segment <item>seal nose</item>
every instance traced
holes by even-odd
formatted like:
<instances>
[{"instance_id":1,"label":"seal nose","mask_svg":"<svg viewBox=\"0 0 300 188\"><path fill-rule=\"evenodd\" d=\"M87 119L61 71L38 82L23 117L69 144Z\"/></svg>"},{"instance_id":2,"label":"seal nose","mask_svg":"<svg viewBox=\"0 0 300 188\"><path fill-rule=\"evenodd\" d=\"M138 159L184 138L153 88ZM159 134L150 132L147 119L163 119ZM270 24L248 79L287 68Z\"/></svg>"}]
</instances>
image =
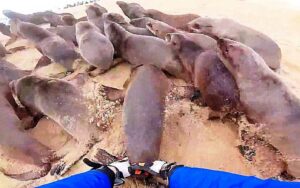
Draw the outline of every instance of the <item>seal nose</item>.
<instances>
[{"instance_id":1,"label":"seal nose","mask_svg":"<svg viewBox=\"0 0 300 188\"><path fill-rule=\"evenodd\" d=\"M166 33L165 39L167 42L171 42L171 34L169 32L167 35Z\"/></svg>"}]
</instances>

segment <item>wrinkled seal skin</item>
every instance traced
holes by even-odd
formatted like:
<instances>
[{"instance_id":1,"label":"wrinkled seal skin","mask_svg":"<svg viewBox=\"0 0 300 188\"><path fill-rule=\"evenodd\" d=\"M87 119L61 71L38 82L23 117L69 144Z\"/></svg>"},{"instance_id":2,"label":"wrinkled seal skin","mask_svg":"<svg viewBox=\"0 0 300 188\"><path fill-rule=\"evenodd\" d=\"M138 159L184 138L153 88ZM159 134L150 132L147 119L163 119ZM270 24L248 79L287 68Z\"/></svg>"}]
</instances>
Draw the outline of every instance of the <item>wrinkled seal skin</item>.
<instances>
[{"instance_id":1,"label":"wrinkled seal skin","mask_svg":"<svg viewBox=\"0 0 300 188\"><path fill-rule=\"evenodd\" d=\"M264 34L260 32L229 19L224 19L202 18L198 18L198 19L191 21L188 25L189 30L193 32L205 34L213 37L222 38L226 38L240 42L250 47L260 55L271 69L275 70L280 68L281 54L281 49L271 38Z\"/></svg>"},{"instance_id":2,"label":"wrinkled seal skin","mask_svg":"<svg viewBox=\"0 0 300 188\"><path fill-rule=\"evenodd\" d=\"M138 18L145 17L146 10L140 5L137 3L127 3L123 1L117 1L116 4L121 8L124 13L128 18L133 19Z\"/></svg>"},{"instance_id":3,"label":"wrinkled seal skin","mask_svg":"<svg viewBox=\"0 0 300 188\"><path fill-rule=\"evenodd\" d=\"M125 129L127 152L129 159L133 163L141 162L150 163L158 159L162 134L163 123L164 119L165 100L168 90L169 85L166 76L156 67L149 65L145 65L140 67L139 67L130 84L125 98L123 110L123 124Z\"/></svg>"},{"instance_id":4,"label":"wrinkled seal skin","mask_svg":"<svg viewBox=\"0 0 300 188\"><path fill-rule=\"evenodd\" d=\"M300 137L300 101L287 87L282 81L266 64L261 56L252 49L244 44L227 39L220 39L218 42L218 54L224 64L231 73L235 79L240 92L240 101L248 118L257 123L263 124L260 129L261 131L262 137L281 152L285 159L288 166L286 171L297 178L300 178Z\"/></svg>"},{"instance_id":5,"label":"wrinkled seal skin","mask_svg":"<svg viewBox=\"0 0 300 188\"><path fill-rule=\"evenodd\" d=\"M16 179L25 181L26 180L36 179L45 176L49 172L50 168L50 162L54 157L53 153L50 149L39 142L33 138L29 136L21 130L21 121L17 109L17 105L14 100L11 91L10 93L9 82L20 78L29 74L31 72L21 70L16 67L12 64L3 60L0 60L0 110L1 108L0 118L1 123L0 130L0 144L5 147L14 148L19 151L32 158L34 164L40 167L40 171L31 171L19 174L10 174L4 171L1 171L6 175ZM20 156L15 156L8 154L9 156L20 160Z\"/></svg>"},{"instance_id":6,"label":"wrinkled seal skin","mask_svg":"<svg viewBox=\"0 0 300 188\"><path fill-rule=\"evenodd\" d=\"M48 57L53 60L53 61L62 65L68 70L66 71L73 71L73 63L79 56L75 50L74 50L73 46L67 43L64 39L53 33L33 24L29 23L21 22L17 22L17 30L20 35L25 38L29 40L35 44L38 50L40 50L42 54Z\"/></svg>"},{"instance_id":7,"label":"wrinkled seal skin","mask_svg":"<svg viewBox=\"0 0 300 188\"><path fill-rule=\"evenodd\" d=\"M108 12L105 8L97 4L92 4L94 5L89 5L86 10L87 17L88 21L94 24L100 29L101 33L105 34L104 33L104 20L102 16L103 14Z\"/></svg>"},{"instance_id":8,"label":"wrinkled seal skin","mask_svg":"<svg viewBox=\"0 0 300 188\"><path fill-rule=\"evenodd\" d=\"M216 111L220 111L229 112L237 109L239 101L239 93L235 81L230 73L227 69L222 63L218 57L216 51L213 49L206 49L201 46L206 46L206 39L202 40L202 45L198 45L195 40L191 39L184 34L180 33L172 33L167 35L167 40L171 46L178 54L185 68L189 73L193 82L194 87L200 90L204 101L212 110Z\"/></svg>"},{"instance_id":9,"label":"wrinkled seal skin","mask_svg":"<svg viewBox=\"0 0 300 188\"><path fill-rule=\"evenodd\" d=\"M171 49L165 41L161 39L155 37L138 35L132 34L128 32L123 28L119 25L115 23L107 23L105 26L105 32L106 36L110 39L113 44L118 55L130 63L134 65L149 64L153 65L168 72L168 73L177 77L185 79L186 81L190 81L187 72L185 72L180 61L176 56L175 52Z\"/></svg>"},{"instance_id":10,"label":"wrinkled seal skin","mask_svg":"<svg viewBox=\"0 0 300 188\"><path fill-rule=\"evenodd\" d=\"M199 15L193 14L172 15L163 13L163 12L153 9L145 9L140 5L136 3L128 3L121 1L117 1L117 5L121 8L125 15L131 19L146 17L149 17L166 23L176 28L186 30L187 28L187 24L191 21L199 17Z\"/></svg>"},{"instance_id":11,"label":"wrinkled seal skin","mask_svg":"<svg viewBox=\"0 0 300 188\"><path fill-rule=\"evenodd\" d=\"M111 68L113 64L114 48L112 44L108 38L104 36L96 26L86 21L87 22L80 22L76 24L76 37L78 41L80 53L83 58L90 64L98 68L100 74Z\"/></svg>"},{"instance_id":12,"label":"wrinkled seal skin","mask_svg":"<svg viewBox=\"0 0 300 188\"><path fill-rule=\"evenodd\" d=\"M65 24L60 15L51 11L39 12L31 14L23 14L19 13L9 10L3 10L3 14L7 17L11 19L17 19L21 21L26 22L32 23L38 25L48 23L50 23L51 26L55 27L59 25L65 25Z\"/></svg>"},{"instance_id":13,"label":"wrinkled seal skin","mask_svg":"<svg viewBox=\"0 0 300 188\"><path fill-rule=\"evenodd\" d=\"M106 13L102 15L105 21L106 22L113 22L117 23L129 32L134 34L141 35L149 36L153 36L153 35L148 29L144 28L136 27L130 24L126 21L122 15L115 13Z\"/></svg>"}]
</instances>

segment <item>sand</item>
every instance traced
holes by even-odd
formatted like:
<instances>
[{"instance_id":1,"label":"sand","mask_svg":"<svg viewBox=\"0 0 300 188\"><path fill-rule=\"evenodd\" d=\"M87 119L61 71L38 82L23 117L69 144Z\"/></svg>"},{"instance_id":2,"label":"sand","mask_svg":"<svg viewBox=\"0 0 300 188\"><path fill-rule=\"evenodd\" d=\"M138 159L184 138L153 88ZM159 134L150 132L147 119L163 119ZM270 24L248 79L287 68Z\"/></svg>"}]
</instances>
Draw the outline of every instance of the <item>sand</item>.
<instances>
[{"instance_id":1,"label":"sand","mask_svg":"<svg viewBox=\"0 0 300 188\"><path fill-rule=\"evenodd\" d=\"M209 112L208 107L200 107L176 95L181 92L176 91L168 96L160 158L164 160L173 161L187 165L226 171L246 175L253 175L264 178L272 177L273 173L268 173L269 169L279 167L272 162L271 166L267 163L262 164L259 162L268 160L268 154L263 153L261 158L251 162L244 158L237 147L242 144L239 137L239 128L233 121L207 120ZM282 67L278 73L296 95L300 98L300 66L298 62L300 58L300 40L299 36L300 30L300 10L290 3L295 1L271 0L222 0L185 0L167 1L153 0L149 1L141 0L135 0L147 8L155 8L170 13L195 13L205 16L232 18L244 24L260 31L268 35L278 43L283 52ZM89 80L82 88L89 99L94 102L96 111L93 123L100 128L101 140L88 154L92 159L100 148L115 156L122 157L125 153L122 123L122 106L118 103L108 102L103 95L101 84L111 87L122 89L130 74L130 70L126 64L122 64L105 74ZM53 149L77 150L72 145L73 141L68 136L59 126L49 120L42 120L46 122L46 126L39 126L28 132L33 136ZM8 49L18 46L26 46L26 49L7 56L8 60L20 68L29 70L33 69L40 55L27 41L20 40L8 47ZM62 177L48 175L38 180L25 182L18 181L7 177L0 173L0 188L30 187L53 181ZM0 151L0 165L6 167L11 164L10 169L20 170L25 169L34 169L34 166L11 160L9 162ZM81 161L72 167L65 176L89 170ZM114 1L108 0L102 0L101 5L105 6L109 11L121 13L120 9L116 6ZM65 9L79 18L85 15L84 6ZM130 180L122 187L150 187L142 182ZM40 73L47 75L56 68L50 67ZM9 38L1 36L1 42L4 43ZM179 85L178 81L172 80Z\"/></svg>"}]
</instances>

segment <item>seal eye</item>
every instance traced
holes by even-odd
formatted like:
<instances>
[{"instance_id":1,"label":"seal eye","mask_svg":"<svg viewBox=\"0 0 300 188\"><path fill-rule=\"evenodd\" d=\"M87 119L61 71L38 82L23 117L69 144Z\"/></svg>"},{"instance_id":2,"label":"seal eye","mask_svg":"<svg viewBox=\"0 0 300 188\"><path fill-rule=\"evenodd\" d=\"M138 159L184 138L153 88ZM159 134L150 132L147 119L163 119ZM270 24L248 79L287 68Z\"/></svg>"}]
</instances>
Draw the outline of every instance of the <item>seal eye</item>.
<instances>
[{"instance_id":1,"label":"seal eye","mask_svg":"<svg viewBox=\"0 0 300 188\"><path fill-rule=\"evenodd\" d=\"M201 28L200 24L196 23L193 25L193 28L197 29L201 29Z\"/></svg>"},{"instance_id":2,"label":"seal eye","mask_svg":"<svg viewBox=\"0 0 300 188\"><path fill-rule=\"evenodd\" d=\"M178 45L177 44L177 43L173 41L172 44L174 46Z\"/></svg>"}]
</instances>

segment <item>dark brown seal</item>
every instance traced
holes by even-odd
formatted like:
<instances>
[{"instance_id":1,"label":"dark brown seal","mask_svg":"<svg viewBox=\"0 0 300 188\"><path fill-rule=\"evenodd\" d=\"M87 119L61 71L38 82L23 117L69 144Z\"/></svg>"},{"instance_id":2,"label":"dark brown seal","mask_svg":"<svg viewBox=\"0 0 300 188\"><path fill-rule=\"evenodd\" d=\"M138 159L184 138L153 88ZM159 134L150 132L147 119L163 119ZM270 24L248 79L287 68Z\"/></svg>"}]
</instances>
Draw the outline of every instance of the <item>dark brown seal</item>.
<instances>
[{"instance_id":1,"label":"dark brown seal","mask_svg":"<svg viewBox=\"0 0 300 188\"><path fill-rule=\"evenodd\" d=\"M195 88L199 89L202 95L205 104L207 104L212 110L216 111L220 111L229 112L237 109L238 104L239 100L239 92L236 85L235 81L230 73L220 60L217 55L216 50L209 50L204 48L199 45L192 39L188 38L185 34L177 33L167 34L167 40L173 48L178 54L185 68L189 72L194 84Z\"/></svg>"},{"instance_id":2,"label":"dark brown seal","mask_svg":"<svg viewBox=\"0 0 300 188\"><path fill-rule=\"evenodd\" d=\"M6 25L2 23L0 23L0 32L4 35L11 37L11 33L9 25Z\"/></svg>"},{"instance_id":3,"label":"dark brown seal","mask_svg":"<svg viewBox=\"0 0 300 188\"><path fill-rule=\"evenodd\" d=\"M126 94L123 110L123 123L125 130L127 140L126 144L127 152L129 159L132 163L136 163L141 162L150 163L158 159L164 118L165 98L168 91L168 82L166 76L156 67L149 65L145 65L140 67L139 67L130 84Z\"/></svg>"},{"instance_id":4,"label":"dark brown seal","mask_svg":"<svg viewBox=\"0 0 300 188\"><path fill-rule=\"evenodd\" d=\"M264 34L251 28L234 21L230 19L219 19L207 18L203 17L190 22L188 28L193 32L205 34L213 37L222 38L226 38L240 42L250 47L263 57L268 66L274 70L280 68L281 54L281 49L271 38Z\"/></svg>"},{"instance_id":5,"label":"dark brown seal","mask_svg":"<svg viewBox=\"0 0 300 188\"><path fill-rule=\"evenodd\" d=\"M42 54L48 57L53 60L53 61L62 65L68 70L66 71L73 71L73 61L79 57L77 53L74 49L72 45L68 44L65 40L57 35L50 32L36 25L29 23L21 22L17 22L17 30L20 35L34 43L38 49L42 52Z\"/></svg>"},{"instance_id":6,"label":"dark brown seal","mask_svg":"<svg viewBox=\"0 0 300 188\"><path fill-rule=\"evenodd\" d=\"M111 41L114 46L115 50L119 56L126 60L130 63L134 65L149 64L154 65L158 67L179 78L182 78L188 81L188 77L182 66L180 60L176 56L174 52L168 45L165 41L156 37L146 36L133 34L127 31L122 27L116 23L109 23L105 25L105 34Z\"/></svg>"},{"instance_id":7,"label":"dark brown seal","mask_svg":"<svg viewBox=\"0 0 300 188\"><path fill-rule=\"evenodd\" d=\"M206 35L202 34L195 33L191 33L177 29L163 22L156 20L152 19L151 21L150 19L146 26L149 31L150 31L156 36L160 38L165 39L168 33L178 33L182 34L182 37L186 38L191 41L192 41L204 49L215 49L217 44L216 40Z\"/></svg>"},{"instance_id":8,"label":"dark brown seal","mask_svg":"<svg viewBox=\"0 0 300 188\"><path fill-rule=\"evenodd\" d=\"M80 22L76 24L76 36L79 46L80 53L83 58L90 64L96 67L97 67L97 73L102 73L106 71L113 66L114 47L113 46L109 39L102 34L99 28L94 25L93 24L86 21L84 22Z\"/></svg>"},{"instance_id":9,"label":"dark brown seal","mask_svg":"<svg viewBox=\"0 0 300 188\"><path fill-rule=\"evenodd\" d=\"M300 137L300 100L292 93L278 76L267 65L262 57L251 48L241 43L227 39L220 39L218 42L218 54L225 66L231 73L235 79L240 93L240 101L248 118L257 123L261 123L257 135L261 137L277 149L284 157L288 166L287 169L289 173L297 178L300 178Z\"/></svg>"},{"instance_id":10,"label":"dark brown seal","mask_svg":"<svg viewBox=\"0 0 300 188\"><path fill-rule=\"evenodd\" d=\"M6 147L13 148L22 153L32 158L34 164L40 167L39 171L34 172L30 171L25 173L17 174L11 174L7 173L4 168L3 173L8 176L21 180L27 180L36 179L46 175L50 169L50 163L54 156L52 151L47 147L42 144L33 138L29 136L21 130L22 126L21 120L22 116L17 109L17 105L14 100L11 91L10 93L9 83L14 80L18 79L29 74L30 72L21 70L16 67L12 64L3 60L0 60L0 107L1 111L0 118L1 123L0 130L0 144ZM8 154L11 157L15 158L20 161L19 157Z\"/></svg>"},{"instance_id":11,"label":"dark brown seal","mask_svg":"<svg viewBox=\"0 0 300 188\"><path fill-rule=\"evenodd\" d=\"M187 28L187 24L191 21L199 17L199 15L193 14L189 14L175 15L167 14L157 10L153 9L149 9L145 10L142 6L136 3L128 3L121 1L117 1L117 3L124 13L127 16L132 19L137 18L145 17L149 17L166 23L176 28L186 30Z\"/></svg>"}]
</instances>

